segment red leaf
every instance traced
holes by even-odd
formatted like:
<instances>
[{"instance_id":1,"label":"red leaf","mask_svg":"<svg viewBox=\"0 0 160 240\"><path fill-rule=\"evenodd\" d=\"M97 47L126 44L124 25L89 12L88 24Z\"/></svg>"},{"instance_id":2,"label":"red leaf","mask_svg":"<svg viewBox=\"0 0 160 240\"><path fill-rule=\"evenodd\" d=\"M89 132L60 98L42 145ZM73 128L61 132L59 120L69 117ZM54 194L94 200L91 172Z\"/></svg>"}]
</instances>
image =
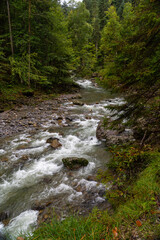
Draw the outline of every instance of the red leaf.
<instances>
[{"instance_id":1,"label":"red leaf","mask_svg":"<svg viewBox=\"0 0 160 240\"><path fill-rule=\"evenodd\" d=\"M114 239L117 239L118 235L117 228L116 226L113 230L112 228L113 236L114 234Z\"/></svg>"},{"instance_id":2,"label":"red leaf","mask_svg":"<svg viewBox=\"0 0 160 240\"><path fill-rule=\"evenodd\" d=\"M136 223L138 227L141 227L142 225L141 221L139 220L137 220Z\"/></svg>"}]
</instances>

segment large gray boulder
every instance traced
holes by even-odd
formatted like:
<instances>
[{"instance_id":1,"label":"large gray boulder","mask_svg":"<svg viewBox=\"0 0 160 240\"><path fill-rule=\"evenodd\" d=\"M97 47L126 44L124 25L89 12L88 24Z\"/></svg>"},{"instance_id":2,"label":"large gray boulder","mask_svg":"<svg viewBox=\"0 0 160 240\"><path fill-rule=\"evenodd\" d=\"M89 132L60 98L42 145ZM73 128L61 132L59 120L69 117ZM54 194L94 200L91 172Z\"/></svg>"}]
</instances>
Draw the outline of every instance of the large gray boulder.
<instances>
[{"instance_id":1,"label":"large gray boulder","mask_svg":"<svg viewBox=\"0 0 160 240\"><path fill-rule=\"evenodd\" d=\"M87 159L83 158L71 157L67 157L69 158L63 158L62 161L65 167L66 167L71 170L75 170L78 169L83 166L87 166L89 162L88 161Z\"/></svg>"},{"instance_id":2,"label":"large gray boulder","mask_svg":"<svg viewBox=\"0 0 160 240\"><path fill-rule=\"evenodd\" d=\"M100 121L97 127L96 131L96 135L97 139L101 141L105 141L107 146L116 145L125 144L123 143L132 142L134 141L133 135L133 132L129 129L123 129L125 128L118 130L113 130L109 129L109 126L104 126L104 125L103 121Z\"/></svg>"}]
</instances>

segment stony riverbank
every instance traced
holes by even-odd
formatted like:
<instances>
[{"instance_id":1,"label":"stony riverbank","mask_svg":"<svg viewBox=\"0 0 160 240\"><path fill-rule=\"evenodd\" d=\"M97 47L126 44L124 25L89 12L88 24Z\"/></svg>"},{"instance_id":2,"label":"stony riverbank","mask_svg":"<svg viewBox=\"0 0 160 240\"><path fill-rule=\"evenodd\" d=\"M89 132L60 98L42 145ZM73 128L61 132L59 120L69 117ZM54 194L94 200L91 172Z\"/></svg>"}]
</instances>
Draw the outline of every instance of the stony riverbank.
<instances>
[{"instance_id":1,"label":"stony riverbank","mask_svg":"<svg viewBox=\"0 0 160 240\"><path fill-rule=\"evenodd\" d=\"M57 121L60 126L62 121L61 116L65 109L63 108L63 104L68 101L70 100L82 98L81 97L79 93L74 93L76 94L64 94L59 96L59 97L48 100L45 101L38 98L31 98L29 97L22 105L22 103L7 111L0 113L0 138L11 136L18 133L25 132L34 132L39 129L43 127L43 126L48 120L52 120L53 125L57 123ZM60 116L55 119L53 117L54 113ZM66 117L67 119L67 114ZM69 122L69 117L68 120Z\"/></svg>"}]
</instances>

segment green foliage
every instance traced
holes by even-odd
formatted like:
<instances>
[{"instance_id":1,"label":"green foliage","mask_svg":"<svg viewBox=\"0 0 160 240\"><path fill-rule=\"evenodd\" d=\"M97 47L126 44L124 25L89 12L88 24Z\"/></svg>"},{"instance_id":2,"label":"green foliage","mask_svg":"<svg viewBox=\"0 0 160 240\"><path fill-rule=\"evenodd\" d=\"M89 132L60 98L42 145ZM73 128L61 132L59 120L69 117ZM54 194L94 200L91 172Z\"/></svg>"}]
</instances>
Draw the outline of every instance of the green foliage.
<instances>
[{"instance_id":1,"label":"green foliage","mask_svg":"<svg viewBox=\"0 0 160 240\"><path fill-rule=\"evenodd\" d=\"M69 72L71 68L72 52L71 42L68 38L68 31L66 22L61 7L57 1L48 0L46 1L31 1L31 12L29 17L29 5L27 1L14 0L14 1L10 0L10 11L12 31L14 50L14 56L11 57L10 42L8 24L8 20L5 14L7 14L7 6L5 1L2 5L3 14L0 15L1 20L4 22L0 29L0 34L3 38L2 44L0 41L1 57L7 56L7 60L11 71L7 73L9 81L15 84L20 84L28 85L30 81L33 88L45 88L58 86L62 83L64 79L69 77L70 73ZM31 30L29 33L29 20ZM31 54L29 51L29 43L30 45ZM3 60L3 67L5 61Z\"/></svg>"},{"instance_id":2,"label":"green foliage","mask_svg":"<svg viewBox=\"0 0 160 240\"><path fill-rule=\"evenodd\" d=\"M119 18L116 12L116 10L114 6L111 6L108 10L107 14L108 18L108 19L107 23L102 32L101 43L101 51L103 52L104 58L104 64L105 68L101 72L105 82L107 78L107 81L110 86L112 83L112 79L114 82L116 78L117 78L115 70L115 64L114 59L117 54L118 47L121 40L121 33L120 35L121 29L121 25L119 21Z\"/></svg>"},{"instance_id":3,"label":"green foliage","mask_svg":"<svg viewBox=\"0 0 160 240\"><path fill-rule=\"evenodd\" d=\"M92 28L90 24L87 22L89 19L89 15L90 17L89 11L85 8L85 4L83 3L78 3L77 8L73 10L69 13L68 20L68 27L70 32L70 36L72 40L72 43L76 50L79 51L87 44L92 32Z\"/></svg>"},{"instance_id":4,"label":"green foliage","mask_svg":"<svg viewBox=\"0 0 160 240\"><path fill-rule=\"evenodd\" d=\"M139 176L139 178L135 184L134 183L132 189L129 190L132 195L124 206L119 207L117 213L117 218L123 218L125 213L126 217L131 220L135 225L135 220L140 219L142 220L143 226L141 230L142 232L143 230L144 237L148 237L147 236L150 232L155 233L159 229L156 223L156 217L157 201L157 197L159 193L159 188L158 175L160 171L160 156L156 154L153 154L151 163L150 164ZM149 220L150 219L146 220L147 217L150 218L151 222L155 224L155 228L149 225Z\"/></svg>"},{"instance_id":5,"label":"green foliage","mask_svg":"<svg viewBox=\"0 0 160 240\"><path fill-rule=\"evenodd\" d=\"M73 63L74 67L78 73L81 73L81 76L85 76L86 74L90 74L93 67L95 61L94 56L93 48L92 44L89 44L89 40L91 39L92 33L92 29L93 31L91 24L89 24L89 19L90 15L88 10L86 8L84 3L77 3L77 7L75 9L71 10L68 16L68 25L70 36L72 41L72 45L74 50L74 58Z\"/></svg>"},{"instance_id":6,"label":"green foliage","mask_svg":"<svg viewBox=\"0 0 160 240\"><path fill-rule=\"evenodd\" d=\"M104 27L106 22L106 14L105 13L110 5L110 2L112 1L99 0L99 12L100 26L101 31Z\"/></svg>"},{"instance_id":7,"label":"green foliage","mask_svg":"<svg viewBox=\"0 0 160 240\"><path fill-rule=\"evenodd\" d=\"M79 71L81 76L83 76L81 77L90 76L94 70L95 65L96 63L95 46L92 44L86 44L79 53L80 57L79 56L79 61L81 64L79 67Z\"/></svg>"},{"instance_id":8,"label":"green foliage","mask_svg":"<svg viewBox=\"0 0 160 240\"><path fill-rule=\"evenodd\" d=\"M101 54L103 57L103 63L104 65L100 72L103 79L102 84L107 87L111 87L120 92L127 93L125 97L126 104L118 108L119 114L119 119L115 121L116 125L118 121L121 122L127 119L129 124L136 127L138 126L142 129L141 140L145 135L145 141L149 142L154 141L154 135L157 135L155 142L159 141L160 137L159 129L160 117L160 113L158 105L159 101L160 78L159 73L160 34L160 21L159 12L160 6L158 1L151 2L146 0L140 2L138 6L133 9L131 3L125 3L121 20L116 13L115 9L112 5L107 11L108 20L102 33L101 44Z\"/></svg>"},{"instance_id":9,"label":"green foliage","mask_svg":"<svg viewBox=\"0 0 160 240\"><path fill-rule=\"evenodd\" d=\"M137 237L144 239L153 239L159 236L160 230L159 226L158 213L158 198L160 183L159 179L160 169L160 155L157 153L151 153L150 158L149 165L140 173L137 180L133 181L132 186L127 186L127 190L128 196L126 199L126 201L121 204L121 196L125 193L117 194L115 192L114 199L116 199L118 204L115 207L115 211L108 212L107 210L101 211L95 208L92 213L87 217L69 217L62 221L58 221L55 216L51 223L44 224L37 229L29 239L50 239L73 240L77 239L82 240L89 240L93 239L97 240L102 239L112 240L117 238L126 240L134 237L135 232ZM108 199L113 201L113 195ZM134 153L137 155L137 152Z\"/></svg>"},{"instance_id":10,"label":"green foliage","mask_svg":"<svg viewBox=\"0 0 160 240\"><path fill-rule=\"evenodd\" d=\"M136 148L138 147L131 146L125 147L125 148L121 146L110 147L110 151L112 154L112 159L110 163L108 165L109 169L113 170L118 176L119 178L124 179L124 181L128 180L132 180L132 177L135 177L142 169L146 167L147 163L151 160L150 153L149 155L148 148L150 147L146 146L143 150Z\"/></svg>"}]
</instances>

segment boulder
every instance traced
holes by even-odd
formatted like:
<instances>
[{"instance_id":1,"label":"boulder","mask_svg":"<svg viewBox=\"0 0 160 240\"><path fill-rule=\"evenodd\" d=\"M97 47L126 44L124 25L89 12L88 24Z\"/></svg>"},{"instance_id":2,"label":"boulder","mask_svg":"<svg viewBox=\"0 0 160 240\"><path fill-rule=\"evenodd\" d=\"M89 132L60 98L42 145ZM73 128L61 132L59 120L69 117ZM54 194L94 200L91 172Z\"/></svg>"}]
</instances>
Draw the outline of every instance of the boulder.
<instances>
[{"instance_id":1,"label":"boulder","mask_svg":"<svg viewBox=\"0 0 160 240\"><path fill-rule=\"evenodd\" d=\"M53 147L52 148L56 149L61 147L63 145L60 143L58 138L50 138L45 142L49 143L51 143L49 144Z\"/></svg>"},{"instance_id":2,"label":"boulder","mask_svg":"<svg viewBox=\"0 0 160 240\"><path fill-rule=\"evenodd\" d=\"M52 143L52 141L56 138L50 137L52 138L47 139L46 143Z\"/></svg>"},{"instance_id":3,"label":"boulder","mask_svg":"<svg viewBox=\"0 0 160 240\"><path fill-rule=\"evenodd\" d=\"M73 96L72 95L71 99L81 99L83 97L79 94L77 94Z\"/></svg>"},{"instance_id":4,"label":"boulder","mask_svg":"<svg viewBox=\"0 0 160 240\"><path fill-rule=\"evenodd\" d=\"M124 129L116 130L112 130L108 128L110 127L104 126L103 121L100 121L97 127L96 134L97 139L101 141L105 141L107 146L116 145L125 144L123 143L132 142L134 141L133 135L133 133L132 131L128 129L129 130L122 128Z\"/></svg>"},{"instance_id":5,"label":"boulder","mask_svg":"<svg viewBox=\"0 0 160 240\"><path fill-rule=\"evenodd\" d=\"M83 158L71 157L67 157L69 158L63 158L62 161L65 167L66 167L71 170L75 170L78 169L83 166L87 166L89 162L88 161L87 159Z\"/></svg>"},{"instance_id":6,"label":"boulder","mask_svg":"<svg viewBox=\"0 0 160 240\"><path fill-rule=\"evenodd\" d=\"M84 103L77 100L74 100L73 103L75 105L83 106L84 104Z\"/></svg>"}]
</instances>

